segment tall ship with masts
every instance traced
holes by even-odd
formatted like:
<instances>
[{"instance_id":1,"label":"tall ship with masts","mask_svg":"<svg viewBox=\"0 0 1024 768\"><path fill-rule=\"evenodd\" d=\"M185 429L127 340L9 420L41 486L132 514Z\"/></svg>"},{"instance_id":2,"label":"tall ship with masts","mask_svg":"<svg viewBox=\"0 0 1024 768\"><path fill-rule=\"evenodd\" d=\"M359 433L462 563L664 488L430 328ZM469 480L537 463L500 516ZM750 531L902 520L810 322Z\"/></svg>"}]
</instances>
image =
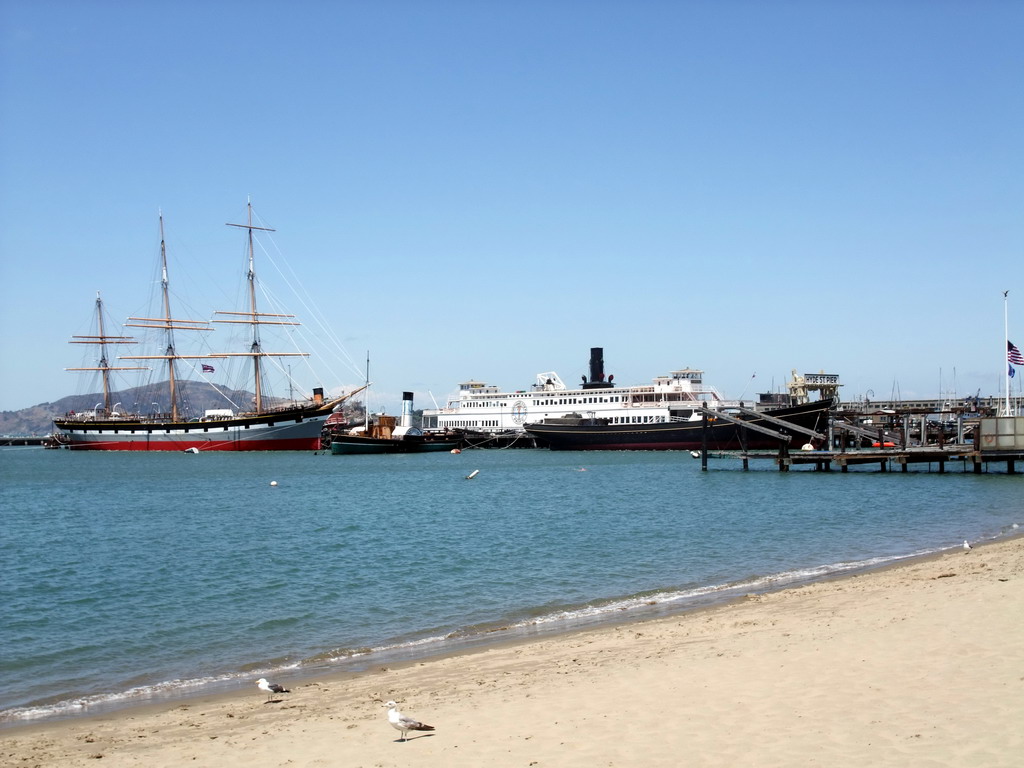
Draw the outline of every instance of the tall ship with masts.
<instances>
[{"instance_id":1,"label":"tall ship with masts","mask_svg":"<svg viewBox=\"0 0 1024 768\"><path fill-rule=\"evenodd\" d=\"M209 321L178 318L172 315L162 214L160 218L160 283L162 311L158 317L131 317L125 326L160 332L164 346L158 354L119 356L120 360L135 362L131 366L111 365L107 351L111 346L136 343L133 337L106 334L103 319L103 303L98 293L96 302L97 335L72 337L71 343L98 345L100 351L98 365L67 370L100 372L104 399L89 411L68 413L54 420L56 443L70 449L148 451L211 451L319 450L324 422L352 393L325 400L323 387L314 388L310 396L302 399L269 397L265 390L265 363L269 358L308 357L308 352L265 351L260 329L270 326L297 326L293 315L261 312L257 306L253 230L274 231L253 224L251 202L246 224L228 224L248 231L247 308L237 311L218 311L213 322L248 325L250 330L245 351L189 354L177 351L175 332L202 333L214 330ZM252 395L251 406L243 409L226 402L229 407L206 409L200 414L187 413L181 402L182 381L178 367L179 361L198 361L202 371L213 373L213 361L235 358L250 358ZM120 403L112 404L111 372L149 369L149 365L161 366L166 373L166 395L169 406L166 412L139 413L118 408Z\"/></svg>"}]
</instances>

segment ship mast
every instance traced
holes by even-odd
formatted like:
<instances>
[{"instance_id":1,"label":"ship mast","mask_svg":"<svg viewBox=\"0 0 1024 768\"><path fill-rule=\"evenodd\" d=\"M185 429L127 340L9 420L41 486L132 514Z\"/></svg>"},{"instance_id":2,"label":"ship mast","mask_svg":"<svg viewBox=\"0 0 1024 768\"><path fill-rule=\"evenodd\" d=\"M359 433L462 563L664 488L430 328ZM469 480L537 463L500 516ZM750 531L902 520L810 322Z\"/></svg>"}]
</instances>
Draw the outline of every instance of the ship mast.
<instances>
[{"instance_id":1,"label":"ship mast","mask_svg":"<svg viewBox=\"0 0 1024 768\"><path fill-rule=\"evenodd\" d=\"M254 265L254 230L273 232L272 228L255 226L252 222L252 208L250 200L247 204L247 224L226 223L227 226L247 229L248 263L247 282L249 302L249 310L245 312L218 311L214 314L240 316L248 319L233 320L229 319L213 321L220 323L232 323L249 324L252 328L252 340L249 353L231 353L227 356L247 356L252 357L254 386L254 410L258 413L263 413L263 388L262 357L301 356L308 356L308 353L297 352L287 353L268 353L261 350L260 325L280 325L297 326L301 323L287 320L276 320L270 318L293 318L295 315L262 313L258 311L256 296L256 275Z\"/></svg>"},{"instance_id":2,"label":"ship mast","mask_svg":"<svg viewBox=\"0 0 1024 768\"><path fill-rule=\"evenodd\" d=\"M167 346L165 350L168 373L169 391L172 421L178 421L176 368L174 359L175 353L169 296L169 286L165 240L162 213L159 218L160 234L161 278L162 305L165 324Z\"/></svg>"},{"instance_id":3,"label":"ship mast","mask_svg":"<svg viewBox=\"0 0 1024 768\"><path fill-rule=\"evenodd\" d=\"M121 359L141 360L146 359L166 359L171 413L171 421L178 421L181 415L178 403L176 366L174 362L178 359L193 359L218 357L222 355L180 355L176 352L173 333L174 329L213 331L207 321L184 320L173 318L170 305L168 271L162 212L159 217L160 235L162 308L163 314L161 318L130 317L127 326L162 330L165 334L166 346L164 355L125 357Z\"/></svg>"},{"instance_id":4,"label":"ship mast","mask_svg":"<svg viewBox=\"0 0 1024 768\"><path fill-rule=\"evenodd\" d=\"M106 353L106 346L110 344L119 344L136 343L132 337L120 336L107 336L104 331L103 316L103 305L101 295L97 291L96 306L97 330L99 335L93 336L73 336L69 343L86 344L92 344L100 346L100 358L98 366L64 369L70 371L100 371L102 381L104 414L109 414L111 405L109 373L113 370L145 370L145 368L131 367L110 367Z\"/></svg>"}]
</instances>

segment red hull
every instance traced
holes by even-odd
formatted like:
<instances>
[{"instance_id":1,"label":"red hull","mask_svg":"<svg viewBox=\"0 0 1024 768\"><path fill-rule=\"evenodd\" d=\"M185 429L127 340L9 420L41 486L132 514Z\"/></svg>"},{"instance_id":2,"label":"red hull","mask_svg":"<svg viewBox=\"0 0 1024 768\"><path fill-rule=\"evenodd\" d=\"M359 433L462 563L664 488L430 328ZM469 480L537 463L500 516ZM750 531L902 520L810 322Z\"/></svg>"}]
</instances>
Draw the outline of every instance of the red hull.
<instances>
[{"instance_id":1,"label":"red hull","mask_svg":"<svg viewBox=\"0 0 1024 768\"><path fill-rule=\"evenodd\" d=\"M313 450L321 450L321 441L318 437L313 439L304 438L282 440L278 439L236 441L206 441L190 440L151 442L143 441L134 441L78 442L64 443L63 447L73 450L140 451L182 452L195 448L201 452L216 451L271 451L292 450L296 451Z\"/></svg>"}]
</instances>

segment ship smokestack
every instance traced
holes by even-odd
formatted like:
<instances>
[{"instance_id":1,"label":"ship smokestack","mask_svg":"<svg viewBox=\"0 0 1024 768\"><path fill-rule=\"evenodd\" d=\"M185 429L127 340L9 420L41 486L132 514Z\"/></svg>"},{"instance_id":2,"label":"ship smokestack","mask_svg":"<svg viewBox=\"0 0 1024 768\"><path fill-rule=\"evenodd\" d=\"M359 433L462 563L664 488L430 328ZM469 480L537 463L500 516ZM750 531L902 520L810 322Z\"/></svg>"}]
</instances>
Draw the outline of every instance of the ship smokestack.
<instances>
[{"instance_id":1,"label":"ship smokestack","mask_svg":"<svg viewBox=\"0 0 1024 768\"><path fill-rule=\"evenodd\" d=\"M399 424L400 427L408 428L412 426L413 396L413 392L403 392L403 396L401 416Z\"/></svg>"},{"instance_id":2,"label":"ship smokestack","mask_svg":"<svg viewBox=\"0 0 1024 768\"><path fill-rule=\"evenodd\" d=\"M603 348L591 348L590 365L590 381L583 385L583 389L594 388L603 388L609 386L605 381L603 353Z\"/></svg>"}]
</instances>

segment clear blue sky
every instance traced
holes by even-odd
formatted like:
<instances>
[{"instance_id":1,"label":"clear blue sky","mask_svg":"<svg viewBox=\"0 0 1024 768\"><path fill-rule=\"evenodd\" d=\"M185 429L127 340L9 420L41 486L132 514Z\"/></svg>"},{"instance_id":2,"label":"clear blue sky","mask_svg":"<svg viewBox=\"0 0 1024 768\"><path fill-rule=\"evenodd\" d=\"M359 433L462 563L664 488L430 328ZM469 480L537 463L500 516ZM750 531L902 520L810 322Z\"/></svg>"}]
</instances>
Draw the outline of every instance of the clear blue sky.
<instances>
[{"instance_id":1,"label":"clear blue sky","mask_svg":"<svg viewBox=\"0 0 1024 768\"><path fill-rule=\"evenodd\" d=\"M248 196L354 362L331 364L327 386L358 386L367 350L378 395L390 411L406 389L425 407L471 377L518 390L549 369L573 383L586 373L590 346L604 347L606 366L620 384L643 383L674 368L697 367L728 397L781 388L791 371L839 373L845 398L934 397L940 392L998 394L1004 374L1003 290L1009 290L1010 338L1024 348L1024 5L1006 2L452 1L413 2L0 0L0 306L2 310L0 409L13 410L77 393L80 351L66 341L86 329L97 289L117 320L137 312L150 293L162 208L172 263L201 264L198 285L236 280L240 233L222 225L242 218ZM206 316L222 302L200 294L190 305Z\"/></svg>"}]
</instances>

